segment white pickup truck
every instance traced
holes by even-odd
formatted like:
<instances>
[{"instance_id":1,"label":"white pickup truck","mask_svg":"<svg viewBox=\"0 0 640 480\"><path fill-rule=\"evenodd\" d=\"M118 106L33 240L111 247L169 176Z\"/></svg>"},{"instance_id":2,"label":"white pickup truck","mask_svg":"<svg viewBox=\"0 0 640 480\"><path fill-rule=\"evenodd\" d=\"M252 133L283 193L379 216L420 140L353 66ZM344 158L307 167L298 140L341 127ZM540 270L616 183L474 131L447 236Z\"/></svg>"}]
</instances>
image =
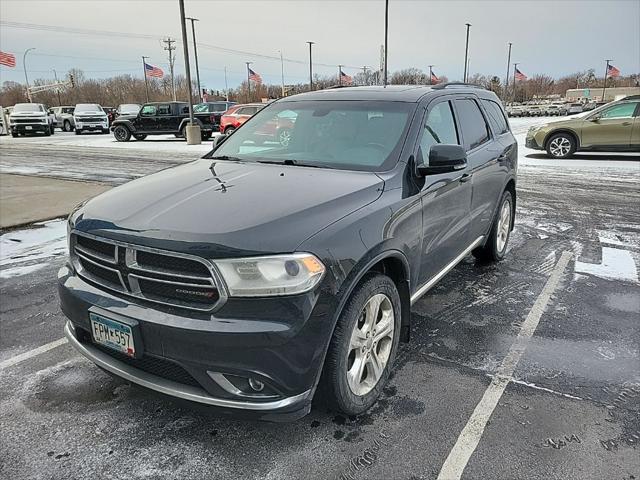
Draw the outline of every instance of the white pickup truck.
<instances>
[{"instance_id":1,"label":"white pickup truck","mask_svg":"<svg viewBox=\"0 0 640 480\"><path fill-rule=\"evenodd\" d=\"M54 132L53 116L49 115L46 108L43 104L33 103L20 103L15 105L12 112L9 117L9 128L13 137L38 132L42 132L46 136L51 136Z\"/></svg>"}]
</instances>

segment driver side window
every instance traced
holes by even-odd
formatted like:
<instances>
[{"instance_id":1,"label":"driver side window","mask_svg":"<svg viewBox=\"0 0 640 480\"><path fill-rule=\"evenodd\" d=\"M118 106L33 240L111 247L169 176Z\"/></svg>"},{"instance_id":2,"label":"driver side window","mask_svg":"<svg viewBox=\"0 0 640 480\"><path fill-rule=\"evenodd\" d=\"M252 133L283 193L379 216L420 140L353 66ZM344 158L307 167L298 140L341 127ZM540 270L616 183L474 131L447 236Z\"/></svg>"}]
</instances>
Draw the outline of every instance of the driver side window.
<instances>
[{"instance_id":1,"label":"driver side window","mask_svg":"<svg viewBox=\"0 0 640 480\"><path fill-rule=\"evenodd\" d=\"M451 106L449 101L439 103L432 107L428 114L420 144L425 159L428 157L431 146L435 144L459 144L458 136Z\"/></svg>"}]
</instances>

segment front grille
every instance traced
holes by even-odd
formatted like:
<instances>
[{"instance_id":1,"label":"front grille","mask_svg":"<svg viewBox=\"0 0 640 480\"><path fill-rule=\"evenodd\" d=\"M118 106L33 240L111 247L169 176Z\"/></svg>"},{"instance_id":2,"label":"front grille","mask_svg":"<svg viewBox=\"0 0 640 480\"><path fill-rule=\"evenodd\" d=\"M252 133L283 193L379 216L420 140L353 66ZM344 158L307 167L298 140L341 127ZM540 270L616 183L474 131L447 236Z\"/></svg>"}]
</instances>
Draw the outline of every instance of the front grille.
<instances>
[{"instance_id":1,"label":"front grille","mask_svg":"<svg viewBox=\"0 0 640 480\"><path fill-rule=\"evenodd\" d=\"M37 118L15 118L11 120L12 123L23 124L35 124L44 123L44 120Z\"/></svg>"},{"instance_id":2,"label":"front grille","mask_svg":"<svg viewBox=\"0 0 640 480\"><path fill-rule=\"evenodd\" d=\"M218 286L213 266L203 259L197 257L122 243L77 233L71 235L71 258L78 275L96 285L144 300L176 307L205 311L210 311L218 305L221 299L221 290Z\"/></svg>"},{"instance_id":3,"label":"front grille","mask_svg":"<svg viewBox=\"0 0 640 480\"><path fill-rule=\"evenodd\" d=\"M107 120L105 118L97 117L77 117L76 120L80 122L103 122Z\"/></svg>"}]
</instances>

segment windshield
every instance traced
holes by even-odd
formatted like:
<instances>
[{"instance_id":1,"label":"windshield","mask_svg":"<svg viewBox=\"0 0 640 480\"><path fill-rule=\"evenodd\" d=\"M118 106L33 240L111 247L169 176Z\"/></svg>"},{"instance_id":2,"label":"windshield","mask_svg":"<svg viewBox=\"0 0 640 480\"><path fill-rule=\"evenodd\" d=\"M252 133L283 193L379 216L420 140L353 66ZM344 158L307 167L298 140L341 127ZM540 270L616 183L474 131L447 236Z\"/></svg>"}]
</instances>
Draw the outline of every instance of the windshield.
<instances>
[{"instance_id":1,"label":"windshield","mask_svg":"<svg viewBox=\"0 0 640 480\"><path fill-rule=\"evenodd\" d=\"M14 107L13 111L16 112L43 112L43 108L38 104L16 104Z\"/></svg>"},{"instance_id":2,"label":"windshield","mask_svg":"<svg viewBox=\"0 0 640 480\"><path fill-rule=\"evenodd\" d=\"M349 101L301 101L275 103L260 111L232 135L213 153L213 157L227 157L244 161L287 163L353 170L376 171L388 170L396 163L410 116L416 104L399 102Z\"/></svg>"},{"instance_id":3,"label":"windshield","mask_svg":"<svg viewBox=\"0 0 640 480\"><path fill-rule=\"evenodd\" d=\"M100 105L96 104L77 104L75 108L75 112L73 113L94 112L103 112L103 111Z\"/></svg>"}]
</instances>

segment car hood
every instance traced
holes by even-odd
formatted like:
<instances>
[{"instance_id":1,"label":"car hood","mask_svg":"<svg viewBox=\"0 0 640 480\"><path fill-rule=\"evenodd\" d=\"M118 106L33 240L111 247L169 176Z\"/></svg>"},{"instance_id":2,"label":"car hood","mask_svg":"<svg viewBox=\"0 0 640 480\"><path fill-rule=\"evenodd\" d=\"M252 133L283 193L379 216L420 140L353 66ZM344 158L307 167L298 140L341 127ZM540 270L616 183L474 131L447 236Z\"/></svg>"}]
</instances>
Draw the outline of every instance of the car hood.
<instances>
[{"instance_id":1,"label":"car hood","mask_svg":"<svg viewBox=\"0 0 640 480\"><path fill-rule=\"evenodd\" d=\"M74 115L79 117L86 116L107 116L107 113L98 111L93 112L89 111L84 111L82 112L74 113Z\"/></svg>"},{"instance_id":2,"label":"car hood","mask_svg":"<svg viewBox=\"0 0 640 480\"><path fill-rule=\"evenodd\" d=\"M75 229L117 240L214 258L292 252L307 238L334 222L376 200L382 192L385 183L374 173L267 164L214 161L204 159L186 165L171 168L113 189L89 201L71 218Z\"/></svg>"},{"instance_id":3,"label":"car hood","mask_svg":"<svg viewBox=\"0 0 640 480\"><path fill-rule=\"evenodd\" d=\"M19 118L25 118L42 117L46 117L47 115L46 113L40 112L15 112L10 114L10 117Z\"/></svg>"}]
</instances>

